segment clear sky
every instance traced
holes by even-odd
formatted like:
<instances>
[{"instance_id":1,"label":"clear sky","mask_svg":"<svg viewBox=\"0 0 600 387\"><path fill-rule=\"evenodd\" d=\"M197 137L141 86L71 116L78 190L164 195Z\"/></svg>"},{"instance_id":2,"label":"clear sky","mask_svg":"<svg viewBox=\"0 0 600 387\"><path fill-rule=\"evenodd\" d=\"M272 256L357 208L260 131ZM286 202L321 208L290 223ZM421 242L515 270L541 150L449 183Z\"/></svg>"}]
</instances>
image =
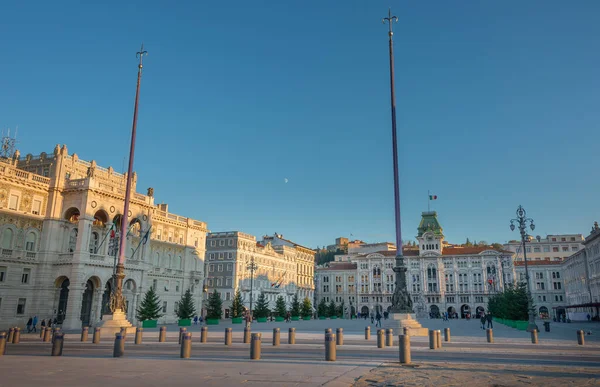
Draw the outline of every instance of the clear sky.
<instances>
[{"instance_id":1,"label":"clear sky","mask_svg":"<svg viewBox=\"0 0 600 387\"><path fill-rule=\"evenodd\" d=\"M340 235L370 241L394 241L394 228L387 29L381 22L390 5L400 20L395 26L396 80L403 239L414 239L421 212L427 209L427 190L440 197L433 204L449 241L461 243L467 238L501 243L519 236L507 226L521 203L538 225L534 233L588 233L598 214L598 159L600 139L600 30L598 1L363 1L106 1L101 5L82 5L80 1L3 1L0 8L0 129L17 127L21 154L50 152L58 142L85 159L121 171L128 152L137 67L135 55L143 41L148 52L142 81L135 166L139 193L153 186L157 202L168 202L170 212L206 221L212 231L239 230L259 236L274 232L311 247L329 244Z\"/></svg>"}]
</instances>

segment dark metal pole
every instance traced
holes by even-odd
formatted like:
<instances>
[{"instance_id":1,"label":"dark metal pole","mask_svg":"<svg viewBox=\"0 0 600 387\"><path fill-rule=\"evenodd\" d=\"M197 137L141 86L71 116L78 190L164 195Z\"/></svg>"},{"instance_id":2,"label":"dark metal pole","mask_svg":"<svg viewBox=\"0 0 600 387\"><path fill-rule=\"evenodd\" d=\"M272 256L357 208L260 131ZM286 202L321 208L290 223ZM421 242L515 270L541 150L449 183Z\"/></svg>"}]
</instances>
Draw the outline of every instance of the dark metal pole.
<instances>
[{"instance_id":1,"label":"dark metal pole","mask_svg":"<svg viewBox=\"0 0 600 387\"><path fill-rule=\"evenodd\" d=\"M139 96L140 87L143 63L143 57L148 52L143 50L143 43L140 51L136 54L139 58L138 73L135 99L130 148L129 160L127 176L126 189L124 201L124 211L121 217L121 224L119 244L119 257L115 275L115 280L116 284L114 292L111 296L111 310L113 313L118 310L125 312L125 304L122 292L123 280L125 276L124 272L124 268L126 245L126 235L128 227L128 219L132 180L137 123Z\"/></svg>"},{"instance_id":2,"label":"dark metal pole","mask_svg":"<svg viewBox=\"0 0 600 387\"><path fill-rule=\"evenodd\" d=\"M388 17L383 19L383 23L388 23L389 27L389 54L390 76L390 96L391 108L393 165L394 191L396 246L397 250L396 257L396 264L394 270L396 277L394 295L392 298L392 312L403 313L412 313L412 301L407 291L406 278L406 268L404 264L401 230L400 196L399 183L398 159L397 138L396 112L395 89L394 66L393 41L393 34L392 23L398 21L397 17L391 15L391 9L388 10Z\"/></svg>"}]
</instances>

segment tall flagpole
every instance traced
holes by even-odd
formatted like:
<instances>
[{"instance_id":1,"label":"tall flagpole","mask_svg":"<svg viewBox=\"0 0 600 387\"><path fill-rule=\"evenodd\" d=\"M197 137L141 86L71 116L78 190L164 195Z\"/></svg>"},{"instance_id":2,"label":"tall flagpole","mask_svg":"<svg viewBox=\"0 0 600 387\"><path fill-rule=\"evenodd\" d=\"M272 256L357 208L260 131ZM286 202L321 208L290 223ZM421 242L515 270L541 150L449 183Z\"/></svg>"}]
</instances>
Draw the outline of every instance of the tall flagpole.
<instances>
[{"instance_id":1,"label":"tall flagpole","mask_svg":"<svg viewBox=\"0 0 600 387\"><path fill-rule=\"evenodd\" d=\"M121 219L119 246L119 256L115 274L115 281L116 285L111 298L111 312L119 311L125 312L125 302L122 291L123 290L124 268L127 234L128 226L129 208L131 193L132 180L137 122L139 95L143 63L143 56L148 54L146 50L145 52L142 44L140 51L136 53L136 57L139 57L138 74L133 118L129 160L127 175L126 189L124 203L124 210Z\"/></svg>"},{"instance_id":2,"label":"tall flagpole","mask_svg":"<svg viewBox=\"0 0 600 387\"><path fill-rule=\"evenodd\" d=\"M390 76L390 92L391 110L392 132L393 167L394 181L394 190L396 245L397 246L396 263L394 270L396 274L396 285L392 302L392 311L398 313L412 313L412 301L407 291L406 276L406 268L404 264L401 230L400 198L399 183L398 159L397 140L396 113L394 73L393 38L393 31L392 27L393 23L398 21L398 17L392 15L390 8L388 12L388 17L383 18L383 23L388 23L389 27L389 54Z\"/></svg>"}]
</instances>

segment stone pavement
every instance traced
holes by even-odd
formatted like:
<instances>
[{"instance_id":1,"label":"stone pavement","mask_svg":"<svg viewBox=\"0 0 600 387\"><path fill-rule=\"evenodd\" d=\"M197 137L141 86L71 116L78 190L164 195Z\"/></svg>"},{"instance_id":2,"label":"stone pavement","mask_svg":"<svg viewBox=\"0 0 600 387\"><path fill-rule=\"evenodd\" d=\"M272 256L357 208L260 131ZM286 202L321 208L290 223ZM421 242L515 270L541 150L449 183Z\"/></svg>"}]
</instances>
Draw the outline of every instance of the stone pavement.
<instances>
[{"instance_id":1,"label":"stone pavement","mask_svg":"<svg viewBox=\"0 0 600 387\"><path fill-rule=\"evenodd\" d=\"M438 363L424 362L415 365L401 366L399 364L385 363L362 376L354 385L355 387L380 386L433 386L437 387L456 386L494 386L498 387L513 386L600 386L597 369L590 369L581 367L537 366L499 365L490 364L483 367L479 365L464 363Z\"/></svg>"}]
</instances>

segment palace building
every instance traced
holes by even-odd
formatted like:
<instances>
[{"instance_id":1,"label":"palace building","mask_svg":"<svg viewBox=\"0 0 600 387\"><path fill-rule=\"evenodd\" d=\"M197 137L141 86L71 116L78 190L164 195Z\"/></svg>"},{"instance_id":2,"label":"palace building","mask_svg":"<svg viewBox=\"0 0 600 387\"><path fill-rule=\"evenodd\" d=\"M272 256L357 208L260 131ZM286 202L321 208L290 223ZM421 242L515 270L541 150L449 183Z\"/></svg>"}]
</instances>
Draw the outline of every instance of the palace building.
<instances>
[{"instance_id":1,"label":"palace building","mask_svg":"<svg viewBox=\"0 0 600 387\"><path fill-rule=\"evenodd\" d=\"M28 318L37 315L39 320L53 318L65 329L74 329L99 323L103 315L109 313L108 302L113 284L112 277L116 262L126 183L126 175L98 166L95 161L88 162L80 159L77 154L69 154L66 147L57 145L53 152L21 157L18 151L10 158L0 158L0 329L15 325L24 325ZM155 204L154 190L149 187L145 195L136 191L137 177L133 175L126 251L124 293L127 304L127 318L132 324L136 322L135 311L146 291L153 285L162 303L164 316L160 322L176 322L174 311L176 303L187 289L191 289L199 309L201 305L204 271L205 241L208 230L206 223L170 213L166 204Z\"/></svg>"},{"instance_id":2,"label":"palace building","mask_svg":"<svg viewBox=\"0 0 600 387\"><path fill-rule=\"evenodd\" d=\"M315 251L283 238L283 235L276 233L272 236L264 236L261 241L257 241L255 236L237 231L209 233L206 244L206 279L205 286L207 292L218 291L223 301L223 317L230 318L231 303L237 290L241 292L245 309L249 309L251 297L253 302L253 309L260 294L264 293L271 309L275 308L275 300L282 295L289 310L293 297L297 294L300 302L307 297L312 301L314 290L314 263Z\"/></svg>"}]
</instances>

